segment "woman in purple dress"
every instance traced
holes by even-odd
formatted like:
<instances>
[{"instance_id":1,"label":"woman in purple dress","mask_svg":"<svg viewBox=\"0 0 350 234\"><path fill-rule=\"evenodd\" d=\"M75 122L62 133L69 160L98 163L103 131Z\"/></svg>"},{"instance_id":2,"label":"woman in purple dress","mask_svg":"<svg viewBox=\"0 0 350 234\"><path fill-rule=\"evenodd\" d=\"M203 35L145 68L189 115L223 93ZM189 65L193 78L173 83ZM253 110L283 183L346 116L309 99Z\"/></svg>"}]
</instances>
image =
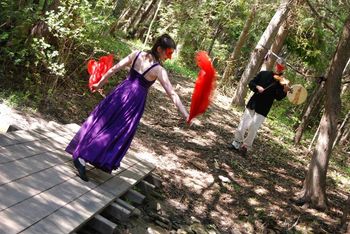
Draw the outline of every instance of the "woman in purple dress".
<instances>
[{"instance_id":1,"label":"woman in purple dress","mask_svg":"<svg viewBox=\"0 0 350 234\"><path fill-rule=\"evenodd\" d=\"M135 134L138 125L143 114L149 87L158 79L168 95L186 120L188 117L188 113L172 86L169 80L166 70L161 66L161 62L171 58L172 53L176 47L174 40L168 35L164 34L158 38L150 51L146 52L133 52L115 65L101 78L100 82L93 86L93 90L99 90L106 82L108 78L121 69L131 65L131 69L126 79L110 92L107 97L98 104L84 123L65 150L73 156L74 165L77 169L80 177L83 181L88 181L85 170L86 161L91 164L100 169L109 173L113 170L118 168L122 159L127 151Z\"/></svg>"}]
</instances>

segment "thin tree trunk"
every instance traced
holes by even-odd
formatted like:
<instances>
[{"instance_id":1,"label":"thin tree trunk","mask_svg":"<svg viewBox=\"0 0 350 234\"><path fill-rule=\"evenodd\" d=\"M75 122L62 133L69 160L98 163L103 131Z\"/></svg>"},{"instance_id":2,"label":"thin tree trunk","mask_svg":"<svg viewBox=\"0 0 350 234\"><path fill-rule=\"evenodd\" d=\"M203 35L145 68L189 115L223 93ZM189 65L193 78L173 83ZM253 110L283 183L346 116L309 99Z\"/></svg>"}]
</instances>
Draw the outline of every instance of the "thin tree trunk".
<instances>
[{"instance_id":1,"label":"thin tree trunk","mask_svg":"<svg viewBox=\"0 0 350 234\"><path fill-rule=\"evenodd\" d=\"M144 21L154 6L157 1L158 0L151 0L149 4L148 5L145 10L140 17L139 16L134 24L135 25L131 25L131 29L129 35L133 38L141 22L145 22Z\"/></svg>"},{"instance_id":2,"label":"thin tree trunk","mask_svg":"<svg viewBox=\"0 0 350 234\"><path fill-rule=\"evenodd\" d=\"M311 152L311 151L313 144L319 133L320 127L320 125L319 125L313 137L311 142L310 143L309 147L308 148L308 153Z\"/></svg>"},{"instance_id":3,"label":"thin tree trunk","mask_svg":"<svg viewBox=\"0 0 350 234\"><path fill-rule=\"evenodd\" d=\"M345 117L341 125L340 126L337 131L337 135L334 141L332 148L334 148L338 143L340 139L344 132L345 128L345 127L347 124L349 120L350 116L350 110Z\"/></svg>"},{"instance_id":4,"label":"thin tree trunk","mask_svg":"<svg viewBox=\"0 0 350 234\"><path fill-rule=\"evenodd\" d=\"M331 32L335 34L337 33L335 29L325 21L324 17L321 16L318 12L311 4L309 0L304 0L307 4L311 10L312 13L324 24L325 28L328 28Z\"/></svg>"},{"instance_id":5,"label":"thin tree trunk","mask_svg":"<svg viewBox=\"0 0 350 234\"><path fill-rule=\"evenodd\" d=\"M209 47L208 50L208 54L211 55L212 50L214 46L216 40L219 35L219 34L221 31L221 25L220 22L216 28L215 32Z\"/></svg>"},{"instance_id":6,"label":"thin tree trunk","mask_svg":"<svg viewBox=\"0 0 350 234\"><path fill-rule=\"evenodd\" d=\"M113 10L113 15L115 18L119 18L119 17L124 10L125 7L127 2L126 0L116 0L116 3Z\"/></svg>"},{"instance_id":7,"label":"thin tree trunk","mask_svg":"<svg viewBox=\"0 0 350 234\"><path fill-rule=\"evenodd\" d=\"M251 11L249 16L245 24L233 51L230 56L227 62L223 75L221 82L221 84L226 84L229 79L229 78L232 74L233 69L234 65L240 56L242 47L246 41L247 38L253 21L255 17L256 11L256 7L254 6Z\"/></svg>"},{"instance_id":8,"label":"thin tree trunk","mask_svg":"<svg viewBox=\"0 0 350 234\"><path fill-rule=\"evenodd\" d=\"M55 12L57 10L61 3L60 0L53 0L53 1L48 7L48 11L54 10Z\"/></svg>"},{"instance_id":9,"label":"thin tree trunk","mask_svg":"<svg viewBox=\"0 0 350 234\"><path fill-rule=\"evenodd\" d=\"M135 29L135 33L134 37L140 39L140 40L144 40L146 36L149 26L152 21L153 18L155 14L157 9L152 8L152 9L144 21L140 23L140 25ZM157 18L157 16L155 20L156 22Z\"/></svg>"},{"instance_id":10,"label":"thin tree trunk","mask_svg":"<svg viewBox=\"0 0 350 234\"><path fill-rule=\"evenodd\" d=\"M132 27L132 26L137 18L138 18L138 16L141 12L142 8L144 4L144 2L142 1L139 6L137 10L135 12L131 17L130 20L126 23L124 27L124 31L128 31L129 28Z\"/></svg>"},{"instance_id":11,"label":"thin tree trunk","mask_svg":"<svg viewBox=\"0 0 350 234\"><path fill-rule=\"evenodd\" d=\"M341 106L340 94L342 73L347 62L350 57L350 14L346 20L343 32L337 46L337 49L330 64L327 76L326 85L326 93L325 110L320 123L320 131L305 180L303 189L301 193L301 198L303 202L310 203L311 206L321 209L325 209L327 207L326 186L326 178L329 161L331 155L332 147L336 134L337 121Z\"/></svg>"},{"instance_id":12,"label":"thin tree trunk","mask_svg":"<svg viewBox=\"0 0 350 234\"><path fill-rule=\"evenodd\" d=\"M148 28L147 34L144 42L144 47L147 44L150 32L152 28L152 26L158 14L159 10L161 6L162 0L160 0L157 7L156 11L152 20Z\"/></svg>"},{"instance_id":13,"label":"thin tree trunk","mask_svg":"<svg viewBox=\"0 0 350 234\"><path fill-rule=\"evenodd\" d=\"M303 136L304 131L308 124L310 119L313 115L314 111L316 108L321 102L325 93L324 82L322 82L316 89L307 105L303 114L299 125L296 130L296 132L294 138L294 142L295 144L299 144L301 140L302 134Z\"/></svg>"},{"instance_id":14,"label":"thin tree trunk","mask_svg":"<svg viewBox=\"0 0 350 234\"><path fill-rule=\"evenodd\" d=\"M51 41L54 45L53 41L55 41L55 39L53 39L52 35L46 22L42 20L38 20L35 24L30 31L30 35L29 35L28 39L35 37L45 37ZM44 7L49 11L54 10L52 11L56 11L60 5L61 4L60 0L54 0L48 7ZM43 13L45 13L44 11Z\"/></svg>"},{"instance_id":15,"label":"thin tree trunk","mask_svg":"<svg viewBox=\"0 0 350 234\"><path fill-rule=\"evenodd\" d=\"M43 5L42 10L43 13L47 11L48 4L48 0L45 0Z\"/></svg>"},{"instance_id":16,"label":"thin tree trunk","mask_svg":"<svg viewBox=\"0 0 350 234\"><path fill-rule=\"evenodd\" d=\"M287 21L285 21L280 27L276 36L276 38L274 42L271 47L271 51L276 54L280 54L284 44L284 42L288 34L288 32ZM276 57L274 56L269 56L267 60L263 65L264 69L261 70L266 70L270 71L272 70L276 60Z\"/></svg>"},{"instance_id":17,"label":"thin tree trunk","mask_svg":"<svg viewBox=\"0 0 350 234\"><path fill-rule=\"evenodd\" d=\"M340 145L345 145L346 141L350 138L350 125L349 123L346 129L345 127L345 130L339 142Z\"/></svg>"},{"instance_id":18,"label":"thin tree trunk","mask_svg":"<svg viewBox=\"0 0 350 234\"><path fill-rule=\"evenodd\" d=\"M350 205L350 197L349 195L343 209L343 214L341 220L340 226L341 228L341 232L346 233L350 233L350 224L347 224L348 217L349 213Z\"/></svg>"},{"instance_id":19,"label":"thin tree trunk","mask_svg":"<svg viewBox=\"0 0 350 234\"><path fill-rule=\"evenodd\" d=\"M263 62L264 57L267 52L266 48L270 48L282 22L284 22L287 16L290 9L290 6L293 0L282 0L280 6L271 20L268 26L261 37L250 57L249 62L240 80L233 98L232 104L240 106L244 106L244 100L247 94L247 85L249 82L255 75L259 70Z\"/></svg>"},{"instance_id":20,"label":"thin tree trunk","mask_svg":"<svg viewBox=\"0 0 350 234\"><path fill-rule=\"evenodd\" d=\"M128 15L131 9L129 6L128 8L124 9L124 10L118 19L113 23L112 24L110 28L109 32L112 36L115 33L116 29L121 27L122 23L126 22L125 21L126 16Z\"/></svg>"}]
</instances>

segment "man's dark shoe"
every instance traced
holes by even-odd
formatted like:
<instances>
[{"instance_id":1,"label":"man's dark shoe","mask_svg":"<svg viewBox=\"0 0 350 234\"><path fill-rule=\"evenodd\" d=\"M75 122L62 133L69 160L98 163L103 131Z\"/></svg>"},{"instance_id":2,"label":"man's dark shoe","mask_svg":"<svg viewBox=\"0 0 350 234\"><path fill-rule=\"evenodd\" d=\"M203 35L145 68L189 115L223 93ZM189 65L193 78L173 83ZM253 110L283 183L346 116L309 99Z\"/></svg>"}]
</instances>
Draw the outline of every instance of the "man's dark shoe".
<instances>
[{"instance_id":1,"label":"man's dark shoe","mask_svg":"<svg viewBox=\"0 0 350 234\"><path fill-rule=\"evenodd\" d=\"M247 156L247 152L248 150L246 146L244 145L242 145L240 149L240 151L243 157L246 157Z\"/></svg>"},{"instance_id":2,"label":"man's dark shoe","mask_svg":"<svg viewBox=\"0 0 350 234\"><path fill-rule=\"evenodd\" d=\"M72 162L74 162L74 166L77 168L78 172L78 176L83 180L87 182L88 181L89 181L88 177L86 175L86 171L85 166L83 166L80 162L78 158L77 158Z\"/></svg>"}]
</instances>

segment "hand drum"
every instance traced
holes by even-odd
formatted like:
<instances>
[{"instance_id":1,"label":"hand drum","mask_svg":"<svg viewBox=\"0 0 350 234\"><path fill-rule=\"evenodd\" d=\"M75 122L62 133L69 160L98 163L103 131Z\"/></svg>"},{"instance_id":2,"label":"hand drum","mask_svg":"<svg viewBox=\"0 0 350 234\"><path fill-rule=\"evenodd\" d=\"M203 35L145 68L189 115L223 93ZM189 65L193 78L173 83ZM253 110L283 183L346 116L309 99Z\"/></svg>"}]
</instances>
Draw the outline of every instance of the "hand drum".
<instances>
[{"instance_id":1,"label":"hand drum","mask_svg":"<svg viewBox=\"0 0 350 234\"><path fill-rule=\"evenodd\" d=\"M290 102L297 105L301 104L306 100L307 96L307 91L302 85L298 84L295 84L291 86L291 90L287 93L287 97Z\"/></svg>"}]
</instances>

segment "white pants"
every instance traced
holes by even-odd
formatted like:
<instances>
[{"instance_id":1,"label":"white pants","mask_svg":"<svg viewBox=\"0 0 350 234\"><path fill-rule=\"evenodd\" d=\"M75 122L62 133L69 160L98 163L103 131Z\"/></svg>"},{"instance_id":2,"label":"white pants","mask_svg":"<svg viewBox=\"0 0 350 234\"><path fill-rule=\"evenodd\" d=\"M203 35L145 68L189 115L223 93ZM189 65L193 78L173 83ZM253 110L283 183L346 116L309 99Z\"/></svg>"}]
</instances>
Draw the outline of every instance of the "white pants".
<instances>
[{"instance_id":1,"label":"white pants","mask_svg":"<svg viewBox=\"0 0 350 234\"><path fill-rule=\"evenodd\" d=\"M238 127L235 132L235 136L234 137L236 142L242 143L246 146L247 146L248 149L252 147L253 142L258 130L266 118L262 115L257 113L253 110L246 108L240 122ZM245 134L248 129L248 133L246 137L244 138Z\"/></svg>"}]
</instances>

